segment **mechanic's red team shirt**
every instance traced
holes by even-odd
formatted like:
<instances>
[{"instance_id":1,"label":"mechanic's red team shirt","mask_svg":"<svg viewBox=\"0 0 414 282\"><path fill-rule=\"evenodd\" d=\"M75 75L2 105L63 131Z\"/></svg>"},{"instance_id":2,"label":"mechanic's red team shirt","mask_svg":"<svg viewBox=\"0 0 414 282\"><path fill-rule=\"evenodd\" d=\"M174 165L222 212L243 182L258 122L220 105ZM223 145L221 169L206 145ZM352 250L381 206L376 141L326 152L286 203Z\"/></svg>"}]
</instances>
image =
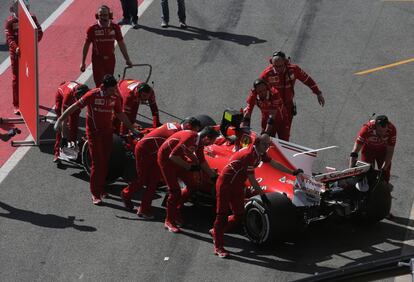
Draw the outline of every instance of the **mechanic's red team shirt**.
<instances>
[{"instance_id":1,"label":"mechanic's red team shirt","mask_svg":"<svg viewBox=\"0 0 414 282\"><path fill-rule=\"evenodd\" d=\"M287 67L283 73L277 73L273 66L274 65L270 65L261 73L260 78L264 80L271 86L276 88L281 94L285 105L288 111L289 115L292 113L293 108L294 86L297 78L299 80L310 88L314 94L320 94L321 92L318 87L314 80L304 71L298 66L294 64L288 63Z\"/></svg>"},{"instance_id":2,"label":"mechanic's red team shirt","mask_svg":"<svg viewBox=\"0 0 414 282\"><path fill-rule=\"evenodd\" d=\"M390 121L387 125L387 130L385 136L381 137L376 134L375 121L376 120L372 120L365 124L364 124L360 131L356 140L357 143L363 145L363 151L369 150L378 151L385 151L387 146L395 146L396 142L396 128Z\"/></svg>"},{"instance_id":3,"label":"mechanic's red team shirt","mask_svg":"<svg viewBox=\"0 0 414 282\"><path fill-rule=\"evenodd\" d=\"M79 99L76 103L78 107L83 108L87 106L88 110L86 120L86 130L87 134L95 133L100 132L112 132L113 128L112 127L113 112L118 113L122 112L121 105L121 101L120 97L115 94L113 95L105 95L101 88L95 88L86 93L83 97Z\"/></svg>"},{"instance_id":4,"label":"mechanic's red team shirt","mask_svg":"<svg viewBox=\"0 0 414 282\"><path fill-rule=\"evenodd\" d=\"M17 18L13 16L9 16L6 22L5 27L6 41L8 45L9 49L11 55L15 55L19 42L18 39L18 18ZM32 15L31 15L33 20L35 23L38 29L38 41L42 40L43 32L41 26L38 22L36 16Z\"/></svg>"},{"instance_id":5,"label":"mechanic's red team shirt","mask_svg":"<svg viewBox=\"0 0 414 282\"><path fill-rule=\"evenodd\" d=\"M159 149L164 142L171 136L175 133L182 130L182 125L178 123L174 122L168 123L166 123L159 127L153 130L142 138L139 142L139 145L145 147L145 149L148 153L156 155Z\"/></svg>"},{"instance_id":6,"label":"mechanic's red team shirt","mask_svg":"<svg viewBox=\"0 0 414 282\"><path fill-rule=\"evenodd\" d=\"M257 150L256 145L251 146L243 148L238 151L232 155L228 164L224 168L222 172L223 176L232 177L229 179L231 185L235 181L239 182L243 182L247 180L248 174L252 174L257 166L262 162L270 162L271 158L265 153L261 155L259 153Z\"/></svg>"},{"instance_id":7,"label":"mechanic's red team shirt","mask_svg":"<svg viewBox=\"0 0 414 282\"><path fill-rule=\"evenodd\" d=\"M204 147L201 143L200 137L198 133L194 131L190 130L183 130L175 133L166 140L162 145L159 150L159 159L164 162L169 160L172 156L176 156L181 158L184 160L190 159L193 162L201 164L201 163L205 162L204 152L203 151Z\"/></svg>"},{"instance_id":8,"label":"mechanic's red team shirt","mask_svg":"<svg viewBox=\"0 0 414 282\"><path fill-rule=\"evenodd\" d=\"M271 87L268 92L265 98L262 100L254 89L250 90L249 96L246 101L248 106L244 109L244 113L247 113L251 115L256 104L261 111L263 117L267 119L271 113L275 115L276 122L281 121L287 118L287 112L285 107L284 102L279 91L275 87Z\"/></svg>"},{"instance_id":9,"label":"mechanic's red team shirt","mask_svg":"<svg viewBox=\"0 0 414 282\"><path fill-rule=\"evenodd\" d=\"M77 89L80 85L79 83L72 81L68 81L70 82L65 82L60 85L56 93L56 97L55 102L56 100L55 111L58 116L70 106L77 101L76 95L76 91Z\"/></svg>"},{"instance_id":10,"label":"mechanic's red team shirt","mask_svg":"<svg viewBox=\"0 0 414 282\"><path fill-rule=\"evenodd\" d=\"M121 80L118 85L119 91L121 95L122 99L122 106L123 110L128 117L131 123L134 123L135 121L138 110L141 103L148 103L149 107L150 107L153 118L153 127L156 127L159 122L159 111L156 103L154 90L152 91L147 101L142 100L139 93L136 92L137 88L142 82L136 80L130 79L125 80Z\"/></svg>"},{"instance_id":11,"label":"mechanic's red team shirt","mask_svg":"<svg viewBox=\"0 0 414 282\"><path fill-rule=\"evenodd\" d=\"M120 27L116 24L111 22L108 27L104 27L97 23L89 27L87 31L86 41L92 43L93 46L92 51L93 49L92 56L94 57L98 56L103 57L110 57L114 56L115 45L114 47L115 40L120 42L123 38Z\"/></svg>"}]
</instances>

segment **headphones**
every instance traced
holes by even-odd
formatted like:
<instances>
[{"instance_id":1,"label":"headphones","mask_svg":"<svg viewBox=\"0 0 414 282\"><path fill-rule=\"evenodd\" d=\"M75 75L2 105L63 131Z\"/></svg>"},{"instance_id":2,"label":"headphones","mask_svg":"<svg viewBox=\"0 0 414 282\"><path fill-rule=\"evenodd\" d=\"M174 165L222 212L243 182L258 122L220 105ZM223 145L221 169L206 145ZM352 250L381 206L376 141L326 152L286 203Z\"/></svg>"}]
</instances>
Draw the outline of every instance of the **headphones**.
<instances>
[{"instance_id":1,"label":"headphones","mask_svg":"<svg viewBox=\"0 0 414 282\"><path fill-rule=\"evenodd\" d=\"M110 7L106 5L102 5L98 8L98 12L96 13L95 14L95 18L98 19L99 19L99 13L98 15L99 10L103 9L107 9L109 15L109 19L112 20L113 18L113 14L110 8L108 8Z\"/></svg>"}]
</instances>

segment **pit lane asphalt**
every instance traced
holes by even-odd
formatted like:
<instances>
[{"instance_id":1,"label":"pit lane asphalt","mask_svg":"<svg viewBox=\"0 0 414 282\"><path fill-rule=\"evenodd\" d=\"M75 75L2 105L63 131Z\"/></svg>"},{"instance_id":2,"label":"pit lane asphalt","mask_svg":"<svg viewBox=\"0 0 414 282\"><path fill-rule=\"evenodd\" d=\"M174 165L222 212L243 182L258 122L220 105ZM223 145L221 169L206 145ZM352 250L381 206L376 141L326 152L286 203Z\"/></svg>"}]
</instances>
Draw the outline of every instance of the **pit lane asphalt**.
<instances>
[{"instance_id":1,"label":"pit lane asphalt","mask_svg":"<svg viewBox=\"0 0 414 282\"><path fill-rule=\"evenodd\" d=\"M153 75L159 108L181 117L199 113L208 113L218 121L225 107L242 107L252 82L267 64L267 59L273 51L283 49L316 80L326 97L326 106L322 109L306 87L298 83L296 93L299 114L294 120L292 142L315 148L338 144L339 149L321 153L317 167L331 166L344 168L357 131L373 112L387 114L397 127L398 133L391 180L395 187L392 211L396 216L395 222L385 220L370 228L349 223L327 222L315 224L291 242L278 245L270 249L256 248L240 235L230 234L225 241L233 255L229 260L220 260L212 254L212 243L208 231L213 221L208 208L187 207L185 213L188 223L183 234L171 234L163 230L164 209L160 207L161 197L155 201L157 220L153 222L138 221L134 215L123 211L119 195L123 183L110 186L110 198L102 208L91 205L86 176L77 168L57 169L51 161L51 147L32 148L0 186L0 272L2 281L67 281L80 280L93 281L130 280L145 281L289 281L320 272L412 251L410 230L414 223L409 219L413 197L413 176L412 116L411 112L413 87L411 76L414 70L412 63L362 76L354 76L356 72L411 58L414 3L374 1L214 1L198 0L186 2L190 28L184 31L177 28L160 29L160 3L154 2L140 19L141 29L128 31L126 42L133 62L153 64ZM62 1L32 2L32 9L42 22ZM177 25L175 2L170 1L171 25ZM117 73L121 73L121 57L118 51ZM3 1L0 5L1 16L8 10ZM134 69L129 76L137 78L143 75ZM252 120L259 120L257 109ZM162 115L163 122L171 119ZM150 116L146 108L143 113Z\"/></svg>"}]
</instances>

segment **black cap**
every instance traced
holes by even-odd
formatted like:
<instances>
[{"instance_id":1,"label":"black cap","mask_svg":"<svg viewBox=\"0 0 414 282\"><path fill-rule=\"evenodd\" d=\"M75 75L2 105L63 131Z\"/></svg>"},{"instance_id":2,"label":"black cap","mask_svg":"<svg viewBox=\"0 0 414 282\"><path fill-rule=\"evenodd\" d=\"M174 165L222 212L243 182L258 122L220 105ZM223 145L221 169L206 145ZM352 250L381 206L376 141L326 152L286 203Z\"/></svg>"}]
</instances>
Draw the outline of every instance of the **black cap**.
<instances>
[{"instance_id":1,"label":"black cap","mask_svg":"<svg viewBox=\"0 0 414 282\"><path fill-rule=\"evenodd\" d=\"M260 79L256 79L253 84L253 86L255 89L258 85L263 84L267 85L265 81L264 80L259 78Z\"/></svg>"},{"instance_id":2,"label":"black cap","mask_svg":"<svg viewBox=\"0 0 414 282\"><path fill-rule=\"evenodd\" d=\"M106 88L111 87L115 87L117 85L117 81L115 77L114 76L110 74L106 74L103 79L103 83L102 81L104 87Z\"/></svg>"},{"instance_id":3,"label":"black cap","mask_svg":"<svg viewBox=\"0 0 414 282\"><path fill-rule=\"evenodd\" d=\"M84 84L82 84L78 86L76 90L76 96L78 99L82 97L84 94L90 90L88 86Z\"/></svg>"},{"instance_id":4,"label":"black cap","mask_svg":"<svg viewBox=\"0 0 414 282\"><path fill-rule=\"evenodd\" d=\"M388 117L385 115L378 115L375 119L375 124L377 124L381 126L382 127L386 127L389 122Z\"/></svg>"},{"instance_id":5,"label":"black cap","mask_svg":"<svg viewBox=\"0 0 414 282\"><path fill-rule=\"evenodd\" d=\"M286 59L286 54L284 52L280 51L275 51L272 56L272 58L277 58L275 57Z\"/></svg>"},{"instance_id":6,"label":"black cap","mask_svg":"<svg viewBox=\"0 0 414 282\"><path fill-rule=\"evenodd\" d=\"M151 91L152 89L150 85L144 82L142 83L140 83L137 88L137 92L139 93L143 92L147 93Z\"/></svg>"}]
</instances>

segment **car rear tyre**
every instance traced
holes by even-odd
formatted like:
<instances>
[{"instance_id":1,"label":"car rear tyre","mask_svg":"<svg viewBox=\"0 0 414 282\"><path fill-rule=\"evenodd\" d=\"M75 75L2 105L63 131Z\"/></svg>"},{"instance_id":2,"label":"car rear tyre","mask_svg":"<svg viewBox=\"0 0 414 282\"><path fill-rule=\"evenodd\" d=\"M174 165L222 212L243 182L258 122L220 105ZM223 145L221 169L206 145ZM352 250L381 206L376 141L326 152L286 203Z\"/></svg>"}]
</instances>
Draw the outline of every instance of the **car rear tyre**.
<instances>
[{"instance_id":1,"label":"car rear tyre","mask_svg":"<svg viewBox=\"0 0 414 282\"><path fill-rule=\"evenodd\" d=\"M269 244L276 241L285 241L288 237L291 234L298 229L299 224L295 206L292 203L284 194L275 193L264 194L265 197L257 196L251 198L245 206L245 223L244 225L247 236L254 244Z\"/></svg>"}]
</instances>

